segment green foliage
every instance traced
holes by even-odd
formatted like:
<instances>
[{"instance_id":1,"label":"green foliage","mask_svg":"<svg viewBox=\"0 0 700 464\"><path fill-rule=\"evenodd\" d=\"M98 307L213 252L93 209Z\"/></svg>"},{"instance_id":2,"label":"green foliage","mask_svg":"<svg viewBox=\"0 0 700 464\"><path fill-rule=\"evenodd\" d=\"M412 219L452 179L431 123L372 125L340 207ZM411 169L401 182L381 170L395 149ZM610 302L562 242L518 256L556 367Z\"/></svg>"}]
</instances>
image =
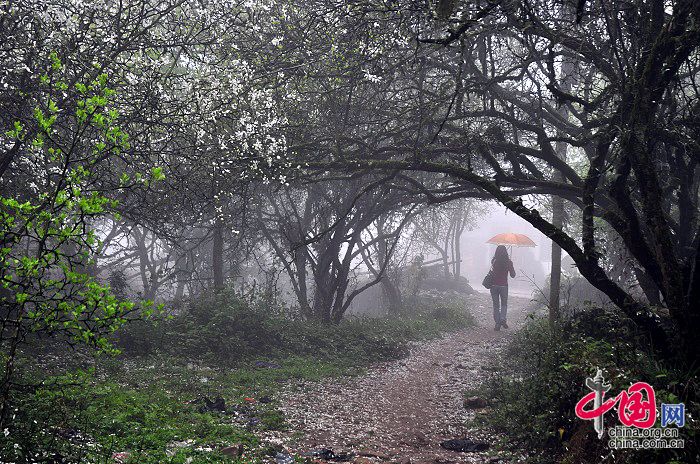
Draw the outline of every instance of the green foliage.
<instances>
[{"instance_id":1,"label":"green foliage","mask_svg":"<svg viewBox=\"0 0 700 464\"><path fill-rule=\"evenodd\" d=\"M480 394L491 398L493 409L489 414L479 416L479 421L508 436L510 445L532 451L536 462L599 462L600 457L609 453L605 440L599 440L593 430L590 422L577 419L573 407L588 390L584 386L585 378L593 376L598 368L602 369L607 382L611 383L611 392L618 392L638 381L647 382L655 388L658 404L664 401L677 403L682 396L690 410L697 408L691 388L695 384L686 373L672 371L655 360L643 338L637 336L633 327L617 311L595 308L579 311L577 318L567 322L557 330L552 330L544 319L533 319L519 332L504 354L498 374L486 383ZM616 452L616 462L664 462L672 457L686 463L683 457L693 455L689 444L694 434L693 425L689 424L682 432L686 435L686 449L678 453L670 451L626 453Z\"/></svg>"},{"instance_id":2,"label":"green foliage","mask_svg":"<svg viewBox=\"0 0 700 464\"><path fill-rule=\"evenodd\" d=\"M81 373L48 379L49 386L39 389L32 395L25 395L16 406L14 421L0 439L0 456L19 462L35 462L61 458L61 462L105 462L116 452L129 452L131 463L185 462L186 458L192 458L192 462L222 462L226 459L216 451L222 447L240 443L249 449L257 444L256 438L243 428L231 423L225 415L198 412L196 405L182 401L181 392L166 391L159 383L143 384L141 388L134 388L109 380L98 381L91 373ZM176 443L191 440L186 446L178 447Z\"/></svg>"},{"instance_id":3,"label":"green foliage","mask_svg":"<svg viewBox=\"0 0 700 464\"><path fill-rule=\"evenodd\" d=\"M75 345L88 345L102 352L116 353L109 337L131 318L149 318L157 309L150 300L137 304L114 295L108 285L99 281L92 271L96 254L101 245L92 226L109 214L116 215L117 200L108 196L99 188L101 167L109 158L122 154L130 148L128 135L120 128L118 113L112 103L116 92L108 86L108 76L95 67L97 74L73 75L53 52L34 92L27 99L27 105L34 110L4 133L28 162L31 184L15 191L7 187L0 198L0 346L4 371L0 384L0 428L11 434L8 424L51 423L53 407L63 405L61 397L52 398L46 390L39 390L29 406L21 403L29 397L22 395L15 401L15 377L20 376L23 364L14 361L24 343L37 337L54 336ZM31 461L40 457L31 455L33 449L46 449L47 443L32 440L56 440L44 428L31 433L28 429L13 435L28 440L25 444L17 442L18 459ZM162 179L164 174L153 167L153 182ZM43 410L48 413L41 421L30 416ZM88 420L82 416L73 416L78 421ZM88 416L91 407L84 403ZM27 415L18 421L16 415ZM71 88L67 82L76 82Z\"/></svg>"},{"instance_id":4,"label":"green foliage","mask_svg":"<svg viewBox=\"0 0 700 464\"><path fill-rule=\"evenodd\" d=\"M403 356L410 341L429 337L470 324L472 320L462 308L441 305L422 308L423 313L411 319L357 319L331 325L292 320L260 303L249 304L239 295L226 292L202 298L176 316L158 321L139 321L128 324L117 343L124 348L123 356L100 358L93 371L67 375L44 377L42 368L35 368L36 375L19 379L24 384L41 384L41 388L17 396L12 404L15 415L7 430L7 436L0 435L0 455L12 457L17 462L33 462L48 456L61 456L68 462L105 462L115 452L130 452L132 463L184 462L189 458L195 463L232 461L216 452L223 447L242 443L246 451L245 462L260 461L270 449L257 441L254 431L286 429L285 419L272 398L281 385L293 379L318 381L328 377L358 373L371 362ZM241 411L243 418L229 412L200 412L201 399L223 397L229 410ZM133 344L150 337L151 343ZM255 419L255 426L248 423L248 419Z\"/></svg>"},{"instance_id":5,"label":"green foliage","mask_svg":"<svg viewBox=\"0 0 700 464\"><path fill-rule=\"evenodd\" d=\"M103 350L111 349L106 335L120 327L136 306L131 302L119 300L110 294L109 286L100 283L88 272L98 241L89 224L115 206L116 202L91 189L95 167L105 156L117 154L129 148L128 136L119 128L117 112L109 106L114 91L107 86L107 75L101 74L87 83L76 83L80 95L72 106L60 108L57 103L67 87L64 67L55 52L50 55L50 68L43 76L41 97L37 97L32 121L17 121L7 135L21 142L30 137L29 153L46 172L46 180L39 180L35 194L24 199L0 197L0 281L2 285L0 303L11 327L16 327L15 339L26 331L62 334L76 342L90 344ZM145 308L147 314L153 308Z\"/></svg>"},{"instance_id":6,"label":"green foliage","mask_svg":"<svg viewBox=\"0 0 700 464\"><path fill-rule=\"evenodd\" d=\"M234 366L257 357L303 356L344 365L349 361L358 364L395 358L405 355L408 341L436 336L447 330L454 330L470 324L472 320L463 308L437 303L421 308L412 317L370 319L366 318L352 318L336 324L326 324L314 321L289 319L282 312L263 305L249 304L240 296L229 291L200 298L185 310L166 320L139 322L131 325L122 333L120 346L129 354L138 355L152 354L157 351L175 356L181 356L219 365Z\"/></svg>"}]
</instances>

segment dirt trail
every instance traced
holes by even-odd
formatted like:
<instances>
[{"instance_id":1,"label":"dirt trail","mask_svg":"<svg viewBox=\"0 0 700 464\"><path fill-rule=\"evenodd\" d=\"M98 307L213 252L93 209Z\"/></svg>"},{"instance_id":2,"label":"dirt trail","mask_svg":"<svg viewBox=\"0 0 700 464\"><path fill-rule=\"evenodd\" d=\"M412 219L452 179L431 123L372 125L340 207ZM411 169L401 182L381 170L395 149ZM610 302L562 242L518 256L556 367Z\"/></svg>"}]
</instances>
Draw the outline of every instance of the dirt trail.
<instances>
[{"instance_id":1,"label":"dirt trail","mask_svg":"<svg viewBox=\"0 0 700 464\"><path fill-rule=\"evenodd\" d=\"M336 451L351 451L379 455L371 460L409 463L490 462L495 461L493 452L477 453L460 453L444 450L438 444L444 440L465 437L492 442L493 438L465 427L465 422L476 412L464 409L462 392L478 385L492 370L496 353L504 347L510 337L523 323L528 299L511 297L509 303L509 330L494 332L489 295L475 293L469 300L478 326L447 335L443 338L416 345L408 358L378 365L361 377L344 378L322 383L304 382L291 385L279 395L280 403L293 431L281 437L291 450L298 452L318 448L330 448ZM365 458L357 461L368 464L369 460Z\"/></svg>"}]
</instances>

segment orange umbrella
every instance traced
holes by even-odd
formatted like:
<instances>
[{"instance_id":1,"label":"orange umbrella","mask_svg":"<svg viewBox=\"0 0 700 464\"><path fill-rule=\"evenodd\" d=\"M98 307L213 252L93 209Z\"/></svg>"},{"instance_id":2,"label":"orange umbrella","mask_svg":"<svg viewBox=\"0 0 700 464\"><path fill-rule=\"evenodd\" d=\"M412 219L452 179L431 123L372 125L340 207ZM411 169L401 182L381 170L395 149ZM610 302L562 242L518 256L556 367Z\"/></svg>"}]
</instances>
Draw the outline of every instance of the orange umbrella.
<instances>
[{"instance_id":1,"label":"orange umbrella","mask_svg":"<svg viewBox=\"0 0 700 464\"><path fill-rule=\"evenodd\" d=\"M502 233L495 236L485 242L498 245L504 245L520 247L533 247L537 246L536 243L527 236L523 234L511 233Z\"/></svg>"}]
</instances>

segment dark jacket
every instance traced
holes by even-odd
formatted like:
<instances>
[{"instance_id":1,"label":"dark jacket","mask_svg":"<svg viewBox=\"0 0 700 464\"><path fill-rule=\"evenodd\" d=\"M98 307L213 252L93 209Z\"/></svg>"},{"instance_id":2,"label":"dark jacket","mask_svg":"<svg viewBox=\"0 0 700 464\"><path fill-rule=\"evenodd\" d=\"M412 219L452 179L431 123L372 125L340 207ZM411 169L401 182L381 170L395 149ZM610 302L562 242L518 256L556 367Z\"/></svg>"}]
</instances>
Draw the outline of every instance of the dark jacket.
<instances>
[{"instance_id":1,"label":"dark jacket","mask_svg":"<svg viewBox=\"0 0 700 464\"><path fill-rule=\"evenodd\" d=\"M493 285L498 286L508 286L508 273L511 277L515 277L515 272L512 261L509 259L506 263L500 262L496 262L495 259L492 259L493 273Z\"/></svg>"}]
</instances>

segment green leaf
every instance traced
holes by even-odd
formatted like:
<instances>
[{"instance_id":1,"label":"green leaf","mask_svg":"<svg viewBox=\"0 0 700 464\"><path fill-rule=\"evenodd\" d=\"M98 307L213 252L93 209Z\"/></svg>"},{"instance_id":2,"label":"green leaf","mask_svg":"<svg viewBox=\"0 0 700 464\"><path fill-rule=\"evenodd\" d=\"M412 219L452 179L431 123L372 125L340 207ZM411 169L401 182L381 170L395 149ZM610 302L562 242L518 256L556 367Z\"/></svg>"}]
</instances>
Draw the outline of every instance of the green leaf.
<instances>
[{"instance_id":1,"label":"green leaf","mask_svg":"<svg viewBox=\"0 0 700 464\"><path fill-rule=\"evenodd\" d=\"M51 65L52 70L57 71L61 69L62 68L62 64L60 58L59 60L58 54L54 51L52 51L50 55Z\"/></svg>"},{"instance_id":2,"label":"green leaf","mask_svg":"<svg viewBox=\"0 0 700 464\"><path fill-rule=\"evenodd\" d=\"M13 129L9 130L4 134L7 136L13 139L23 140L23 136L24 130L23 126L20 121L15 121L13 125Z\"/></svg>"},{"instance_id":3,"label":"green leaf","mask_svg":"<svg viewBox=\"0 0 700 464\"><path fill-rule=\"evenodd\" d=\"M151 179L154 181L160 181L165 179L165 176L162 171L162 167L155 167L151 169Z\"/></svg>"}]
</instances>

